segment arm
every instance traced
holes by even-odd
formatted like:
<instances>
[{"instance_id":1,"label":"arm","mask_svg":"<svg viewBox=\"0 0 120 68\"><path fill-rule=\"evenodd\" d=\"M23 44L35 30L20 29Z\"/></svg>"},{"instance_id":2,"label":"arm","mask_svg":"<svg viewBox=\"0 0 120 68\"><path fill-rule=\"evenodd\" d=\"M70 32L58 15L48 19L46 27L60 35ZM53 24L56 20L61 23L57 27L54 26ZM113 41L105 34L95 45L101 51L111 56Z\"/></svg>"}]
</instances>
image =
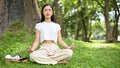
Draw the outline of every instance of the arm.
<instances>
[{"instance_id":1,"label":"arm","mask_svg":"<svg viewBox=\"0 0 120 68\"><path fill-rule=\"evenodd\" d=\"M63 46L64 48L68 48L69 46L62 40L61 31L59 29L58 34L58 40L59 44Z\"/></svg>"},{"instance_id":2,"label":"arm","mask_svg":"<svg viewBox=\"0 0 120 68\"><path fill-rule=\"evenodd\" d=\"M29 50L29 52L33 52L37 47L39 43L40 39L40 34L39 30L36 29L36 37L34 42L32 46Z\"/></svg>"},{"instance_id":3,"label":"arm","mask_svg":"<svg viewBox=\"0 0 120 68\"><path fill-rule=\"evenodd\" d=\"M59 29L58 34L58 40L59 44L63 46L65 48L74 49L75 47L75 45L68 46L62 39L61 32Z\"/></svg>"}]
</instances>

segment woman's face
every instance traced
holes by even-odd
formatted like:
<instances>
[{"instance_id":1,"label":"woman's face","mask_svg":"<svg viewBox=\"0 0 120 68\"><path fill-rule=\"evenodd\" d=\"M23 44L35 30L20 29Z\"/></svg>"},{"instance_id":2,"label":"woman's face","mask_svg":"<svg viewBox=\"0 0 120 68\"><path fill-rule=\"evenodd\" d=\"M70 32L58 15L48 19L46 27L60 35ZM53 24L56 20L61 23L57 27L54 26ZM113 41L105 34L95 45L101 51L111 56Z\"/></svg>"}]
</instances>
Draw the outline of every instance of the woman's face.
<instances>
[{"instance_id":1,"label":"woman's face","mask_svg":"<svg viewBox=\"0 0 120 68\"><path fill-rule=\"evenodd\" d=\"M47 20L48 19L51 18L51 17L53 13L53 12L52 8L48 5L49 6L45 6L43 10L43 14Z\"/></svg>"}]
</instances>

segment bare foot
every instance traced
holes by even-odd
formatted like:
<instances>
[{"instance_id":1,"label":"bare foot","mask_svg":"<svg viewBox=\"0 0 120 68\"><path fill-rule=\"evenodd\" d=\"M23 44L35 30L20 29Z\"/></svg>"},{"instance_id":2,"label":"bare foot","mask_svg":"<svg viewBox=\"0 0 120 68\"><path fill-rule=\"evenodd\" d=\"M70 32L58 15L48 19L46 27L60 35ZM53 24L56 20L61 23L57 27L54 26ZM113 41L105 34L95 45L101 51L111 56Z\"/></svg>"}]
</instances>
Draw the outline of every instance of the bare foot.
<instances>
[{"instance_id":1,"label":"bare foot","mask_svg":"<svg viewBox=\"0 0 120 68\"><path fill-rule=\"evenodd\" d=\"M14 62L20 62L20 60L18 59L12 59L9 61Z\"/></svg>"},{"instance_id":2,"label":"bare foot","mask_svg":"<svg viewBox=\"0 0 120 68\"><path fill-rule=\"evenodd\" d=\"M57 63L62 64L68 64L68 61L62 60L64 61L60 61Z\"/></svg>"},{"instance_id":3,"label":"bare foot","mask_svg":"<svg viewBox=\"0 0 120 68\"><path fill-rule=\"evenodd\" d=\"M21 59L15 59L9 60L12 62L27 62L28 59L27 58L23 58Z\"/></svg>"}]
</instances>

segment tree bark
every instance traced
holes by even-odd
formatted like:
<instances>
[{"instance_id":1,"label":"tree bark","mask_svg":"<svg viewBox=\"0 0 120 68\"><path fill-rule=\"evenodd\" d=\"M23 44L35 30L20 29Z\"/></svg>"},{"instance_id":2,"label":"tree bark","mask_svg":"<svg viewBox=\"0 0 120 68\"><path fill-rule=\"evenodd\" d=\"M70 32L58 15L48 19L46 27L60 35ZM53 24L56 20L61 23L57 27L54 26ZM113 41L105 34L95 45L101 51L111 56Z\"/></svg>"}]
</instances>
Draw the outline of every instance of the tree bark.
<instances>
[{"instance_id":1,"label":"tree bark","mask_svg":"<svg viewBox=\"0 0 120 68\"><path fill-rule=\"evenodd\" d=\"M38 10L37 1L35 0L0 0L0 37L1 37L3 32L4 32L7 27L8 26L14 22L21 22L25 23L29 30L32 29L37 21L40 20L40 14Z\"/></svg>"},{"instance_id":2,"label":"tree bark","mask_svg":"<svg viewBox=\"0 0 120 68\"><path fill-rule=\"evenodd\" d=\"M66 34L67 36L65 26L62 20L63 15L62 14L62 7L59 6L58 1L59 0L54 0L55 8L55 22L60 24L61 28L61 32L63 37L67 37Z\"/></svg>"},{"instance_id":3,"label":"tree bark","mask_svg":"<svg viewBox=\"0 0 120 68\"><path fill-rule=\"evenodd\" d=\"M1 38L3 31L4 33L5 27L7 27L8 21L8 13L7 4L6 0L0 0L0 36Z\"/></svg>"},{"instance_id":4,"label":"tree bark","mask_svg":"<svg viewBox=\"0 0 120 68\"><path fill-rule=\"evenodd\" d=\"M24 20L25 24L29 27L29 31L30 30L35 27L33 26L39 21L41 16L40 15L38 8L37 1L35 0L23 0L24 2L24 12L25 16L24 14Z\"/></svg>"},{"instance_id":5,"label":"tree bark","mask_svg":"<svg viewBox=\"0 0 120 68\"><path fill-rule=\"evenodd\" d=\"M82 17L82 41L87 42L88 42L87 33L87 28L85 22L85 18L83 14Z\"/></svg>"},{"instance_id":6,"label":"tree bark","mask_svg":"<svg viewBox=\"0 0 120 68\"><path fill-rule=\"evenodd\" d=\"M115 15L114 14L115 18L114 23L113 33L112 31L113 39L116 43L117 40L118 34L118 22L120 14L119 8L118 8L116 0L113 0L113 4Z\"/></svg>"},{"instance_id":7,"label":"tree bark","mask_svg":"<svg viewBox=\"0 0 120 68\"><path fill-rule=\"evenodd\" d=\"M109 0L105 0L104 13L105 18L106 30L106 42L113 42L112 34L112 30L110 26L109 15L108 13L109 9Z\"/></svg>"},{"instance_id":8,"label":"tree bark","mask_svg":"<svg viewBox=\"0 0 120 68\"><path fill-rule=\"evenodd\" d=\"M78 40L79 32L79 27L80 29L79 24L78 13L76 15L77 18L75 24L75 38L74 36L75 40Z\"/></svg>"},{"instance_id":9,"label":"tree bark","mask_svg":"<svg viewBox=\"0 0 120 68\"><path fill-rule=\"evenodd\" d=\"M78 39L80 29L79 25L80 27L79 22L80 22L79 17L80 19L79 11L77 11L76 15L75 13L76 18L75 27L75 38L74 36L75 40L79 40ZM77 7L77 8L81 6L80 5L81 1L79 0L78 0Z\"/></svg>"}]
</instances>

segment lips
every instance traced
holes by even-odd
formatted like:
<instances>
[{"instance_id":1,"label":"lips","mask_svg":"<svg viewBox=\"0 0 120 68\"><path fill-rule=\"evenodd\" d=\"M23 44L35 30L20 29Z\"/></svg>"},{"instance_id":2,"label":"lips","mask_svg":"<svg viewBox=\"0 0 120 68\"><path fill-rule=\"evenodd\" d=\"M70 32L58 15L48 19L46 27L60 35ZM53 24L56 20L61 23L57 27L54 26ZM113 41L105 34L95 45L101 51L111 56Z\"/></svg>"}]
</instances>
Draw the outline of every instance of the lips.
<instances>
[{"instance_id":1,"label":"lips","mask_svg":"<svg viewBox=\"0 0 120 68\"><path fill-rule=\"evenodd\" d=\"M49 16L51 15L47 15L45 16Z\"/></svg>"},{"instance_id":2,"label":"lips","mask_svg":"<svg viewBox=\"0 0 120 68\"><path fill-rule=\"evenodd\" d=\"M46 16L50 16L50 14L46 14Z\"/></svg>"}]
</instances>

